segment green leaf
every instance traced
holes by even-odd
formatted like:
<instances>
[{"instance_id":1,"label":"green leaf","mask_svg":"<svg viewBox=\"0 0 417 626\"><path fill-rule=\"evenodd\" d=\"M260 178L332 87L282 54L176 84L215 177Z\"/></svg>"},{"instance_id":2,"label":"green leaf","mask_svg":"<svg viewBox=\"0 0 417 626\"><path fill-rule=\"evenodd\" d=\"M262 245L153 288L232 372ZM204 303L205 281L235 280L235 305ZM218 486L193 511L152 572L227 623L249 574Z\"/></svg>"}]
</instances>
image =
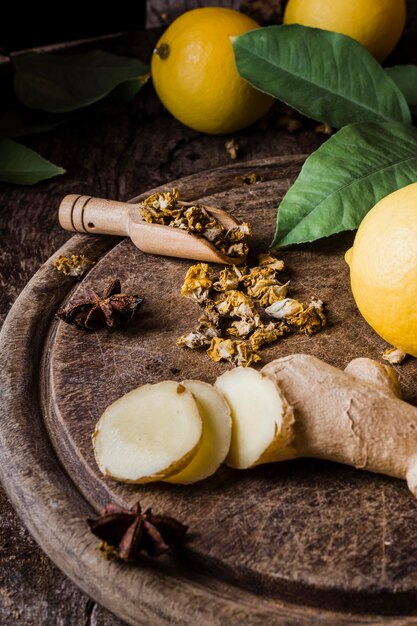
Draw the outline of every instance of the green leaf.
<instances>
[{"instance_id":1,"label":"green leaf","mask_svg":"<svg viewBox=\"0 0 417 626\"><path fill-rule=\"evenodd\" d=\"M407 65L403 66L396 66L384 69L388 75L402 92L408 104L413 111L417 111L417 66L413 65Z\"/></svg>"},{"instance_id":2,"label":"green leaf","mask_svg":"<svg viewBox=\"0 0 417 626\"><path fill-rule=\"evenodd\" d=\"M306 160L299 176L280 204L277 219L277 228L272 247L280 247L296 243L310 242L342 231L356 229L367 212L384 196L417 180L417 128L396 123L374 124L358 124L344 127L330 138Z\"/></svg>"},{"instance_id":3,"label":"green leaf","mask_svg":"<svg viewBox=\"0 0 417 626\"><path fill-rule=\"evenodd\" d=\"M34 116L33 112L29 112L17 110L8 110L6 111L0 111L0 139L5 138L11 138L46 132L62 124L66 120L56 116L51 117L42 113L40 118Z\"/></svg>"},{"instance_id":4,"label":"green leaf","mask_svg":"<svg viewBox=\"0 0 417 626\"><path fill-rule=\"evenodd\" d=\"M92 104L105 97L121 84L130 82L130 95L139 91L149 75L149 68L136 59L118 56L98 50L76 55L61 55L30 52L14 56L13 61L16 71L14 79L14 89L19 100L27 107L57 113L72 111Z\"/></svg>"},{"instance_id":5,"label":"green leaf","mask_svg":"<svg viewBox=\"0 0 417 626\"><path fill-rule=\"evenodd\" d=\"M258 89L279 99L311 118L338 128L354 122L385 122L394 121L411 123L411 115L404 96L373 57L361 44L344 35L299 25L285 25L260 28L232 39L238 73Z\"/></svg>"},{"instance_id":6,"label":"green leaf","mask_svg":"<svg viewBox=\"0 0 417 626\"><path fill-rule=\"evenodd\" d=\"M0 142L0 180L6 182L24 185L30 185L49 178L65 173L64 169L55 165L38 154L34 151L24 146L9 139L2 139Z\"/></svg>"}]
</instances>

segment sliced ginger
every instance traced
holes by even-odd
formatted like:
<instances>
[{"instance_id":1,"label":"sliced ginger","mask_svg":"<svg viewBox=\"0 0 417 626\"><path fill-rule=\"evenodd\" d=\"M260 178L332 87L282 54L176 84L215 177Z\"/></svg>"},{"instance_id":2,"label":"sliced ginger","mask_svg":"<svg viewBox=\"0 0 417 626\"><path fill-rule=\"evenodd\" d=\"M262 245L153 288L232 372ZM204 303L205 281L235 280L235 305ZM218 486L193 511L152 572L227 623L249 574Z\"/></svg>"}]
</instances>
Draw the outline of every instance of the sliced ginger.
<instances>
[{"instance_id":1,"label":"sliced ginger","mask_svg":"<svg viewBox=\"0 0 417 626\"><path fill-rule=\"evenodd\" d=\"M211 476L220 466L224 461L229 451L232 425L231 421L230 410L222 396L212 385L196 380L188 380L181 383L193 394L203 422L203 434L201 445L196 454L185 468L177 474L165 479L166 482L181 484L193 483Z\"/></svg>"},{"instance_id":2,"label":"sliced ginger","mask_svg":"<svg viewBox=\"0 0 417 626\"><path fill-rule=\"evenodd\" d=\"M124 482L148 482L158 480L186 484L211 476L224 460L232 467L242 469L260 464L302 457L320 458L407 480L409 489L417 498L417 408L399 399L400 391L395 371L390 367L365 358L355 359L342 371L306 354L297 354L275 359L260 371L250 368L237 367L216 379L215 387L199 381L186 381L181 384L170 381L141 387L127 394L108 407L98 422L93 438L97 462L103 474Z\"/></svg>"},{"instance_id":3,"label":"sliced ginger","mask_svg":"<svg viewBox=\"0 0 417 626\"><path fill-rule=\"evenodd\" d=\"M249 368L238 367L221 375L215 382L215 387L222 393L230 407L232 418L232 437L230 450L225 462L232 467L240 469L248 468L258 464L273 461L279 452L279 458L292 458L290 438L287 434L292 423L291 410L275 383L256 370Z\"/></svg>"},{"instance_id":4,"label":"sliced ginger","mask_svg":"<svg viewBox=\"0 0 417 626\"><path fill-rule=\"evenodd\" d=\"M93 443L96 460L102 473L116 480L124 482L145 483L163 479L179 472L191 461L198 451L202 441L203 425L197 405L191 392L182 385L172 381L166 381L153 385L147 384L131 391L117 400L106 409L97 424L93 437Z\"/></svg>"}]
</instances>

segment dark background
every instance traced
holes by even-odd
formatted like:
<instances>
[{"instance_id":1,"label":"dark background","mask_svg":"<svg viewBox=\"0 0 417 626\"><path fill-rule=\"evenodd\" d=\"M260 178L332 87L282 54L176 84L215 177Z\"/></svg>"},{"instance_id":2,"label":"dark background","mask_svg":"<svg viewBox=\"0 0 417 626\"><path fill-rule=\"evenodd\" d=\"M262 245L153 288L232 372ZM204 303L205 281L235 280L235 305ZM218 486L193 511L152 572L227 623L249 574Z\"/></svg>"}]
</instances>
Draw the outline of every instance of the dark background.
<instances>
[{"instance_id":1,"label":"dark background","mask_svg":"<svg viewBox=\"0 0 417 626\"><path fill-rule=\"evenodd\" d=\"M98 5L76 2L57 3L53 5L48 5L48 9L42 8L40 2L26 3L24 9L19 5L15 8L10 2L7 12L0 21L0 48L6 52L11 52L46 45L94 37L107 34L140 29L145 27L146 11L146 0L136 0L136 2L118 2L116 7L114 3L101 3L100 11L97 11ZM87 5L89 10L86 12Z\"/></svg>"}]
</instances>

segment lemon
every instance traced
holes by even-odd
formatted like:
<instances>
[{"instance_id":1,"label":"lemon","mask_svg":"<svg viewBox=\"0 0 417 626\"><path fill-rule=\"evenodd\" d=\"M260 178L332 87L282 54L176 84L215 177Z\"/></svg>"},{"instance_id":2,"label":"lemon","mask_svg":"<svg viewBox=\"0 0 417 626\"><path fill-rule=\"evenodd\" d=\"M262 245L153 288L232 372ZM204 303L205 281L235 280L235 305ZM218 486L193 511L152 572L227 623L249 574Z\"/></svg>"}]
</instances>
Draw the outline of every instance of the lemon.
<instances>
[{"instance_id":1,"label":"lemon","mask_svg":"<svg viewBox=\"0 0 417 626\"><path fill-rule=\"evenodd\" d=\"M351 287L357 305L364 318L377 333L389 343L407 353L417 356L417 183L413 183L389 195L376 204L363 220L356 235L353 246L346 254L346 260L350 267Z\"/></svg>"},{"instance_id":2,"label":"lemon","mask_svg":"<svg viewBox=\"0 0 417 626\"><path fill-rule=\"evenodd\" d=\"M355 39L367 48L381 62L387 57L397 44L404 29L406 17L406 0L289 0L284 15L284 24L291 24L295 23L307 26L333 31L347 35Z\"/></svg>"},{"instance_id":3,"label":"lemon","mask_svg":"<svg viewBox=\"0 0 417 626\"><path fill-rule=\"evenodd\" d=\"M154 85L157 93L164 106L182 123L198 131L214 134L231 133L248 126L264 115L268 110L273 102L272 98L256 90L239 76L236 69L230 37L242 34L259 26L254 20L234 10L217 7L206 7L192 10L183 14L170 25L158 42L152 58L151 71Z\"/></svg>"}]
</instances>

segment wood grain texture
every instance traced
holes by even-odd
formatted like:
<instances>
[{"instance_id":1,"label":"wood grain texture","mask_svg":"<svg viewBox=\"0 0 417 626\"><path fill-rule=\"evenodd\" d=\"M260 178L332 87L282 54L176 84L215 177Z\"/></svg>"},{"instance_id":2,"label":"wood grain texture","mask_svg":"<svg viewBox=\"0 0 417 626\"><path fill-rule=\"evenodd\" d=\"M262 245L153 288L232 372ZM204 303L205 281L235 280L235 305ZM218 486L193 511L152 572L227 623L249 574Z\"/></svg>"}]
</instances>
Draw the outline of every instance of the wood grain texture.
<instances>
[{"instance_id":1,"label":"wood grain texture","mask_svg":"<svg viewBox=\"0 0 417 626\"><path fill-rule=\"evenodd\" d=\"M417 558L410 549L417 535L417 504L401 481L371 475L327 463L304 461L266 466L242 473L225 468L197 486L184 488L169 485L125 486L101 478L93 461L90 438L95 421L108 403L138 384L166 379L199 378L210 381L227 367L211 363L205 355L174 347L175 337L191 325L199 310L178 293L189 262L143 255L126 239L115 245L114 239L76 235L56 254L83 252L99 262L80 284L57 273L49 262L41 268L18 299L4 325L1 342L1 383L4 394L0 427L1 475L11 500L42 547L68 575L97 600L131 624L238 624L243 620L248 624L399 624L399 619L381 615L415 613ZM313 292L330 303L330 328L313 338L295 335L263 351L265 360L299 350L323 357L340 366L359 353L377 357L383 344L357 315L343 274L347 272L341 253L350 242L340 237L322 246L284 252L295 295L304 299ZM102 560L84 519L110 498L125 504L138 498L188 522L193 530L187 553L134 568ZM303 159L295 156L233 166L175 181L185 199L197 199L230 210L237 218L255 219L254 251L260 251L271 238L274 208L298 171ZM80 296L88 285L103 288L110 276L119 276L124 286L142 294L146 303L137 325L118 333L107 331L86 334L53 319L55 310L70 297ZM236 177L253 169L265 177L265 182L244 188ZM407 396L412 398L412 383L417 365L412 360L402 369ZM363 612L379 612L378 616L364 617ZM352 317L352 325L345 326L345 317ZM334 609L361 613L333 613Z\"/></svg>"},{"instance_id":2,"label":"wood grain texture","mask_svg":"<svg viewBox=\"0 0 417 626\"><path fill-rule=\"evenodd\" d=\"M224 148L225 138L204 136L187 129L170 117L159 103L149 84L132 104L119 106L101 105L89 111L77 113L68 124L45 135L26 138L22 141L68 169L65 176L27 188L0 184L0 322L4 318L11 305L32 275L48 257L64 243L69 236L58 227L55 210L63 196L78 189L87 194L126 200L134 194L172 179L231 162ZM56 568L38 546L18 519L2 489L0 489L1 522L0 527L0 623L8 624L54 626L58 624L81 624L100 626L121 626L119 620L89 598ZM244 162L256 158L313 151L324 138L314 132L313 126L306 125L301 132L291 135L273 124L266 130L256 126L235 135L241 146L239 161ZM108 51L138 57L146 62L161 30L126 34L99 46ZM389 65L417 62L415 39L417 31L417 8L415 2L408 0L408 23L406 33L389 61ZM164 25L162 14L173 0L152 0L150 12L155 26ZM407 626L415 623L416 619L403 617L388 622ZM317 624L317 620L311 615L298 623ZM386 618L377 619L373 616L372 623L387 623ZM356 624L369 623L368 618L358 618ZM374 505L381 509L382 496ZM294 624L294 617L289 617L287 623Z\"/></svg>"}]
</instances>

